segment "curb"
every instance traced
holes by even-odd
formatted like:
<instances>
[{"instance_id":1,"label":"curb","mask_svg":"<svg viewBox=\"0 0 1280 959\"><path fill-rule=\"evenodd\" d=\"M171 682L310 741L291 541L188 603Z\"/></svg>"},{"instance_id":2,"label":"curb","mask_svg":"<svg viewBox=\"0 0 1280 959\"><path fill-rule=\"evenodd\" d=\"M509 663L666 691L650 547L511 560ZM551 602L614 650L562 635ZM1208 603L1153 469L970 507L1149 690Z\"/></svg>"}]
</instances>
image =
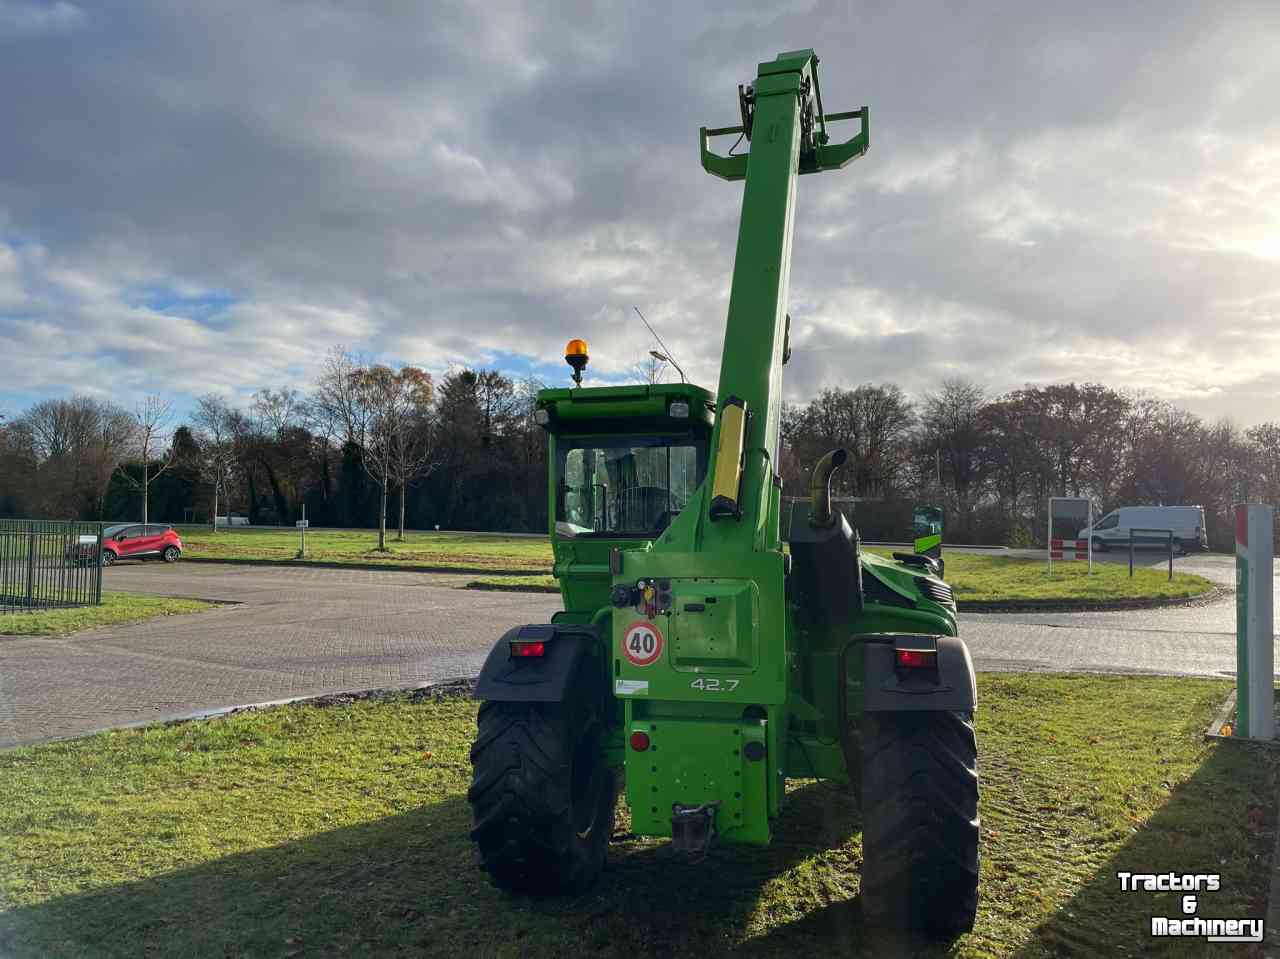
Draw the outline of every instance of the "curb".
<instances>
[{"instance_id":1,"label":"curb","mask_svg":"<svg viewBox=\"0 0 1280 959\"><path fill-rule=\"evenodd\" d=\"M477 677L458 677L440 681L401 687L375 687L356 690L332 692L204 710L178 717L141 723L131 727L108 727L113 729L155 725L167 726L289 705L305 704L326 707L346 705L359 701L387 699L407 694L414 701L448 698L470 698L475 691Z\"/></svg>"},{"instance_id":2,"label":"curb","mask_svg":"<svg viewBox=\"0 0 1280 959\"><path fill-rule=\"evenodd\" d=\"M1234 712L1236 704L1237 690L1233 688L1216 715L1214 720L1205 734L1206 739L1228 740L1236 737L1222 735L1221 730L1223 726Z\"/></svg>"},{"instance_id":3,"label":"curb","mask_svg":"<svg viewBox=\"0 0 1280 959\"><path fill-rule=\"evenodd\" d=\"M1222 734L1221 729L1233 715L1236 709L1237 697L1237 690L1233 688L1208 729L1204 735L1206 740L1214 740L1275 751L1280 750L1280 738L1273 740L1265 740L1251 739L1231 734ZM1277 829L1278 835L1280 835L1280 828ZM1280 861L1276 864L1280 869Z\"/></svg>"},{"instance_id":4,"label":"curb","mask_svg":"<svg viewBox=\"0 0 1280 959\"><path fill-rule=\"evenodd\" d=\"M962 601L957 604L958 612L985 613L1050 612L1106 612L1162 608L1189 607L1216 602L1231 593L1229 589L1219 586L1197 596L1191 597L1140 599L1091 604L1024 600L1012 600L1000 602L968 602ZM472 581L464 585L464 589L483 591L515 592L541 594L560 594L559 587L522 584L504 585Z\"/></svg>"},{"instance_id":5,"label":"curb","mask_svg":"<svg viewBox=\"0 0 1280 959\"><path fill-rule=\"evenodd\" d=\"M241 559L184 555L183 562L190 563L274 567L381 570L428 573L455 573L461 575L525 576L546 574L550 570L538 569L491 568L470 566L434 566L384 562L342 562L287 559L278 560L260 559Z\"/></svg>"},{"instance_id":6,"label":"curb","mask_svg":"<svg viewBox=\"0 0 1280 959\"><path fill-rule=\"evenodd\" d=\"M67 736L54 736L27 742L12 742L0 744L0 751L82 739L108 732L180 725L186 723L220 718L243 712L255 711L297 704L308 704L324 707L347 705L359 701L393 698L407 694L412 701L432 700L450 698L471 698L477 678L460 677L436 682L399 687L377 687L351 691L330 692L247 704L234 705L105 726Z\"/></svg>"},{"instance_id":7,"label":"curb","mask_svg":"<svg viewBox=\"0 0 1280 959\"><path fill-rule=\"evenodd\" d=\"M944 543L940 544L943 550L950 549L978 550L988 552L1007 552L1011 549L1018 548L1003 545L970 544ZM878 541L862 540L861 545L871 547L900 547L914 549L914 542L890 541Z\"/></svg>"},{"instance_id":8,"label":"curb","mask_svg":"<svg viewBox=\"0 0 1280 959\"><path fill-rule=\"evenodd\" d=\"M483 591L493 591L515 593L525 593L549 595L559 595L561 591L558 586L541 586L529 584L523 584L503 585L473 581L466 584L461 588L470 590Z\"/></svg>"},{"instance_id":9,"label":"curb","mask_svg":"<svg viewBox=\"0 0 1280 959\"><path fill-rule=\"evenodd\" d=\"M1194 607L1216 603L1232 595L1233 590L1223 585L1216 585L1203 593L1189 597L1164 597L1132 599L1093 603L1065 601L1018 600L996 601L957 601L958 612L993 613L1037 612L1110 612L1185 607Z\"/></svg>"}]
</instances>

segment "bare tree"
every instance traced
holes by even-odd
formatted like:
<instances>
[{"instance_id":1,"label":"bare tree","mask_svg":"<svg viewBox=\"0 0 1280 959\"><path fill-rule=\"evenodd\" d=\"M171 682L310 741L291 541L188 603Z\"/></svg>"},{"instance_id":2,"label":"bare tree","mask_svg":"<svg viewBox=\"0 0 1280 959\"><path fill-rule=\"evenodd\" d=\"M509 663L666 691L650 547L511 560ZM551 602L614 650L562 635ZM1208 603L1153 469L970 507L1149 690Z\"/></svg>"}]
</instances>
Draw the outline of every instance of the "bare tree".
<instances>
[{"instance_id":1,"label":"bare tree","mask_svg":"<svg viewBox=\"0 0 1280 959\"><path fill-rule=\"evenodd\" d=\"M386 551L386 520L389 485L397 477L397 463L405 463L406 475L417 472L423 460L416 442L411 440L413 419L430 404L431 382L429 376L417 369L407 367L397 372L386 366L374 365L359 371L357 377L359 409L363 412L366 427L362 461L367 472L378 483L380 492L378 551Z\"/></svg>"},{"instance_id":2,"label":"bare tree","mask_svg":"<svg viewBox=\"0 0 1280 959\"><path fill-rule=\"evenodd\" d=\"M648 355L632 364L631 373L640 383L648 385L655 385L663 382L667 371L668 363L652 355Z\"/></svg>"},{"instance_id":3,"label":"bare tree","mask_svg":"<svg viewBox=\"0 0 1280 959\"><path fill-rule=\"evenodd\" d=\"M392 439L389 466L391 479L399 488L399 520L397 541L403 541L405 529L406 492L410 484L429 475L437 465L431 417L431 407L433 396L433 382L429 373L412 367L404 367L398 375L398 411L394 421L395 434Z\"/></svg>"},{"instance_id":4,"label":"bare tree","mask_svg":"<svg viewBox=\"0 0 1280 959\"><path fill-rule=\"evenodd\" d=\"M132 444L134 425L128 412L113 404L82 396L73 396L68 399L48 400L35 404L13 424L14 437L22 437L31 458L31 487L39 504L38 511L50 515L101 515L111 476Z\"/></svg>"},{"instance_id":5,"label":"bare tree","mask_svg":"<svg viewBox=\"0 0 1280 959\"><path fill-rule=\"evenodd\" d=\"M278 439L289 429L298 425L304 419L305 407L304 401L296 390L285 387L276 392L266 387L254 393L251 409L255 418Z\"/></svg>"},{"instance_id":6,"label":"bare tree","mask_svg":"<svg viewBox=\"0 0 1280 959\"><path fill-rule=\"evenodd\" d=\"M370 414L364 395L364 375L367 369L365 362L342 347L334 347L327 353L311 404L312 416L332 424L341 430L344 442L363 448Z\"/></svg>"},{"instance_id":7,"label":"bare tree","mask_svg":"<svg viewBox=\"0 0 1280 959\"><path fill-rule=\"evenodd\" d=\"M215 394L206 394L198 399L193 421L195 428L193 432L197 443L198 451L193 465L201 477L213 486L213 501L210 520L211 531L216 533L216 524L221 494L226 492L238 457L237 444L237 416L222 397Z\"/></svg>"},{"instance_id":8,"label":"bare tree","mask_svg":"<svg viewBox=\"0 0 1280 959\"><path fill-rule=\"evenodd\" d=\"M962 525L968 527L975 500L985 480L986 459L984 455L981 413L987 401L983 388L978 384L959 378L943 380L940 390L926 395L921 416L922 433L919 447L926 462L932 457L937 481L940 487L944 471L955 494L955 507Z\"/></svg>"},{"instance_id":9,"label":"bare tree","mask_svg":"<svg viewBox=\"0 0 1280 959\"><path fill-rule=\"evenodd\" d=\"M882 497L901 485L901 476L908 452L908 439L915 420L912 404L900 388L892 384L863 384L851 389L827 388L803 407L788 407L783 413L783 427L789 457L799 462L806 471L817 458L832 448L842 447L850 451L851 463L835 480L837 491L861 497Z\"/></svg>"},{"instance_id":10,"label":"bare tree","mask_svg":"<svg viewBox=\"0 0 1280 959\"><path fill-rule=\"evenodd\" d=\"M142 463L142 479L138 480L122 470L119 474L132 486L142 492L142 524L147 524L149 520L149 489L152 482L170 468L174 461L169 445L168 427L171 419L171 403L158 395L150 394L137 404L133 416L133 452ZM159 461L159 467L152 473L152 465Z\"/></svg>"}]
</instances>

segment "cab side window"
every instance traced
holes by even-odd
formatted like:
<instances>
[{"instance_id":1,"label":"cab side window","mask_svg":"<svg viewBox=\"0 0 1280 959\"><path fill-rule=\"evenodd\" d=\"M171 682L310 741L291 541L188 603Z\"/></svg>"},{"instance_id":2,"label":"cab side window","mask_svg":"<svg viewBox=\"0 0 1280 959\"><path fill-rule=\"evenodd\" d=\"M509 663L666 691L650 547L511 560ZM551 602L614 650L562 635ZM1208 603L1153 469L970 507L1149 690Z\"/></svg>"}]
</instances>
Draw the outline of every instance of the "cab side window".
<instances>
[{"instance_id":1,"label":"cab side window","mask_svg":"<svg viewBox=\"0 0 1280 959\"><path fill-rule=\"evenodd\" d=\"M1094 527L1098 530L1105 530L1114 528L1118 525L1119 517L1119 513L1112 513L1106 517Z\"/></svg>"}]
</instances>

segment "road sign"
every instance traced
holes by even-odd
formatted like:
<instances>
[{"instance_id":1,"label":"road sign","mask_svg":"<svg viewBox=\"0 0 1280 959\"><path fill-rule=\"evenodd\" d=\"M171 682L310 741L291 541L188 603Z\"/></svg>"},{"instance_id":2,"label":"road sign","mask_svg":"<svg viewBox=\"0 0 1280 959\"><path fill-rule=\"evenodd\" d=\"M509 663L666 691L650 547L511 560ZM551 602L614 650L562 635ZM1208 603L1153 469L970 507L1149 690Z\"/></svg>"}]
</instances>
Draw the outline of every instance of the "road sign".
<instances>
[{"instance_id":1,"label":"road sign","mask_svg":"<svg viewBox=\"0 0 1280 959\"><path fill-rule=\"evenodd\" d=\"M1050 540L1050 554L1052 559L1067 560L1084 559L1088 558L1089 543L1088 539L1067 539L1055 538Z\"/></svg>"},{"instance_id":2,"label":"road sign","mask_svg":"<svg viewBox=\"0 0 1280 959\"><path fill-rule=\"evenodd\" d=\"M309 520L300 520L295 522L295 527L302 529L309 528Z\"/></svg>"},{"instance_id":3,"label":"road sign","mask_svg":"<svg viewBox=\"0 0 1280 959\"><path fill-rule=\"evenodd\" d=\"M1050 496L1048 506L1047 556L1049 573L1053 574L1053 560L1087 559L1090 575L1093 567L1091 539L1077 539L1079 528L1092 529L1092 500L1084 497Z\"/></svg>"},{"instance_id":4,"label":"road sign","mask_svg":"<svg viewBox=\"0 0 1280 959\"><path fill-rule=\"evenodd\" d=\"M663 650L664 640L662 633L653 623L646 621L637 621L629 626L623 635L622 648L625 657L632 665L641 667L651 665L659 659Z\"/></svg>"}]
</instances>

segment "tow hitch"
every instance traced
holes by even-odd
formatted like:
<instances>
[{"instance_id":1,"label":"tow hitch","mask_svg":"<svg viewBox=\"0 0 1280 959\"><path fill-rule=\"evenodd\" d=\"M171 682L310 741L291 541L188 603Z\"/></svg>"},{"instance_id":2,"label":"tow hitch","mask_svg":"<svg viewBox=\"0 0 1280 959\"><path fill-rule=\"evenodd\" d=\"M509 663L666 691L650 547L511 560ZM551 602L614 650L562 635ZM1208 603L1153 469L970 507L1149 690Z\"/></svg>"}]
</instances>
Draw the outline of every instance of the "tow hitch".
<instances>
[{"instance_id":1,"label":"tow hitch","mask_svg":"<svg viewBox=\"0 0 1280 959\"><path fill-rule=\"evenodd\" d=\"M715 834L715 814L721 803L717 800L694 806L687 806L677 803L672 806L673 813L671 821L672 835L672 845L675 851L688 854L691 862L700 862L705 858Z\"/></svg>"}]
</instances>

